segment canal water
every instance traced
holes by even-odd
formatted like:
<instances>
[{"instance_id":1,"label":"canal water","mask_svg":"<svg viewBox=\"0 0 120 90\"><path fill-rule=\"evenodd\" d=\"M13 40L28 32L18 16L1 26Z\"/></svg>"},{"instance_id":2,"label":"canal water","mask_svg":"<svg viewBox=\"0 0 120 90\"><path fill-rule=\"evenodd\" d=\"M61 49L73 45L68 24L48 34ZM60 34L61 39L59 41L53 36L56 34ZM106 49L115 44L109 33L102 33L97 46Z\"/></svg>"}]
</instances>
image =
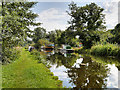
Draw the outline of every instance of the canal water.
<instances>
[{"instance_id":1,"label":"canal water","mask_svg":"<svg viewBox=\"0 0 120 90\"><path fill-rule=\"evenodd\" d=\"M108 57L104 58L102 57L98 57L87 55L78 54L72 53L62 53L48 52L47 55L47 59L46 57L47 62L51 65L50 69L52 73L53 72L55 76L58 76L59 80L63 81L63 87L72 88L118 88L118 73L120 70L120 60L114 59L116 58Z\"/></svg>"}]
</instances>

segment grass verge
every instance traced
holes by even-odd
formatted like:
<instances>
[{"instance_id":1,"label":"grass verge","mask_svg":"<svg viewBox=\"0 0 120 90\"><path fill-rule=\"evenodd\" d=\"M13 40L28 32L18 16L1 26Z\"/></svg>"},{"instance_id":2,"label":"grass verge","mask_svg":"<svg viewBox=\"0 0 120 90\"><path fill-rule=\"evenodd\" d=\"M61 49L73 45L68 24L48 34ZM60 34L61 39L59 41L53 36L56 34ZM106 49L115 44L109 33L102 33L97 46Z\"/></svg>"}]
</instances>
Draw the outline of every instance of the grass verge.
<instances>
[{"instance_id":1,"label":"grass verge","mask_svg":"<svg viewBox=\"0 0 120 90\"><path fill-rule=\"evenodd\" d=\"M2 87L5 88L58 88L62 87L62 82L59 80L55 78L52 77L54 77L53 74L51 74L50 70L43 64L42 63L38 63L37 59L36 61L33 55L29 55L31 54L27 51L24 50L26 49L21 48L20 51L21 51L20 54L20 58L15 61L12 63L7 65L3 65L2 68Z\"/></svg>"}]
</instances>

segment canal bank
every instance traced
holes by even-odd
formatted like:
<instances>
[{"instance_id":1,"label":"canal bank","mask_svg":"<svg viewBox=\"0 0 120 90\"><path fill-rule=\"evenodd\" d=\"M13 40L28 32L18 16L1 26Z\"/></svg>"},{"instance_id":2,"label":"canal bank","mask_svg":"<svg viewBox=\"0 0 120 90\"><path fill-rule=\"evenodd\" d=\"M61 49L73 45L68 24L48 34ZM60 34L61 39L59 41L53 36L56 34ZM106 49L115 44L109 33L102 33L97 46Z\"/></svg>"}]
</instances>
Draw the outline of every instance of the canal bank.
<instances>
[{"instance_id":1,"label":"canal bank","mask_svg":"<svg viewBox=\"0 0 120 90\"><path fill-rule=\"evenodd\" d=\"M21 48L20 51L20 58L11 63L12 64L4 65L2 67L2 87L5 88L60 88L62 87L62 83L61 81L56 78L58 77L53 76L53 73L51 72L50 71L43 63L38 63L38 59L37 61L33 56L33 55L30 54L30 52L24 50L26 49Z\"/></svg>"},{"instance_id":2,"label":"canal bank","mask_svg":"<svg viewBox=\"0 0 120 90\"><path fill-rule=\"evenodd\" d=\"M89 49L81 48L74 51L77 53L89 54L97 56L108 57L106 56L110 57L109 56L111 57L120 58L120 46L118 44L114 44L106 43L107 44L102 44L94 45Z\"/></svg>"}]
</instances>

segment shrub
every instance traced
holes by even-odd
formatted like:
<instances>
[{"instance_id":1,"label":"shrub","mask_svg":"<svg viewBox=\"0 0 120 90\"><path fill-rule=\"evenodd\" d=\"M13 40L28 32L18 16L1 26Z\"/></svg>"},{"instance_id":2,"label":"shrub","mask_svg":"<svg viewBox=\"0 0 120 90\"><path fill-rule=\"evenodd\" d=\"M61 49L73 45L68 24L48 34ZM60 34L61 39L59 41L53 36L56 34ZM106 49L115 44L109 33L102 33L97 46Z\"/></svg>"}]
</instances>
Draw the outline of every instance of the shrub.
<instances>
[{"instance_id":1,"label":"shrub","mask_svg":"<svg viewBox=\"0 0 120 90\"><path fill-rule=\"evenodd\" d=\"M91 51L90 49L91 54L95 55L104 56L115 56L120 57L120 46L119 46L115 44L111 44L107 43L108 44L100 44L93 46L92 45Z\"/></svg>"},{"instance_id":2,"label":"shrub","mask_svg":"<svg viewBox=\"0 0 120 90\"><path fill-rule=\"evenodd\" d=\"M49 72L49 75L53 76L54 75L53 72Z\"/></svg>"},{"instance_id":3,"label":"shrub","mask_svg":"<svg viewBox=\"0 0 120 90\"><path fill-rule=\"evenodd\" d=\"M84 49L82 46L80 49L76 49L75 52L76 53L80 53L78 54L82 53L85 54L89 54L90 50L91 49Z\"/></svg>"},{"instance_id":4,"label":"shrub","mask_svg":"<svg viewBox=\"0 0 120 90\"><path fill-rule=\"evenodd\" d=\"M40 64L42 59L42 58L39 51L35 50L34 49L31 53L31 55L33 55L37 61L38 59Z\"/></svg>"},{"instance_id":5,"label":"shrub","mask_svg":"<svg viewBox=\"0 0 120 90\"><path fill-rule=\"evenodd\" d=\"M20 51L17 47L13 47L15 48L4 48L3 52L2 53L2 64L6 64L10 63L14 61L18 58L19 58L20 54L19 55Z\"/></svg>"},{"instance_id":6,"label":"shrub","mask_svg":"<svg viewBox=\"0 0 120 90\"><path fill-rule=\"evenodd\" d=\"M56 81L58 82L58 86L62 86L62 81L60 80Z\"/></svg>"},{"instance_id":7,"label":"shrub","mask_svg":"<svg viewBox=\"0 0 120 90\"><path fill-rule=\"evenodd\" d=\"M14 61L20 57L20 53L19 55L20 51L16 49L12 49L11 51L10 60L13 61Z\"/></svg>"},{"instance_id":8,"label":"shrub","mask_svg":"<svg viewBox=\"0 0 120 90\"><path fill-rule=\"evenodd\" d=\"M58 80L58 76L53 76L52 78L56 80Z\"/></svg>"}]
</instances>

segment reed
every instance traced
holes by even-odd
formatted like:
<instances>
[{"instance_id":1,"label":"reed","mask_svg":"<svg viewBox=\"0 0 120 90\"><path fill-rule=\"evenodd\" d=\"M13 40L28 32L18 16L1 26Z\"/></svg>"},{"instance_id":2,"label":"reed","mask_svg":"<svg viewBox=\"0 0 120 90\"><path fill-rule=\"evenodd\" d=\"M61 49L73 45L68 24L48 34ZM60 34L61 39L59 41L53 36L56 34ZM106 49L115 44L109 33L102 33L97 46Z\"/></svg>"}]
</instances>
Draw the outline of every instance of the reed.
<instances>
[{"instance_id":1,"label":"reed","mask_svg":"<svg viewBox=\"0 0 120 90\"><path fill-rule=\"evenodd\" d=\"M100 44L92 46L90 52L92 53L90 54L101 56L111 56L120 57L120 46L116 44L112 44L109 43L105 44Z\"/></svg>"}]
</instances>

